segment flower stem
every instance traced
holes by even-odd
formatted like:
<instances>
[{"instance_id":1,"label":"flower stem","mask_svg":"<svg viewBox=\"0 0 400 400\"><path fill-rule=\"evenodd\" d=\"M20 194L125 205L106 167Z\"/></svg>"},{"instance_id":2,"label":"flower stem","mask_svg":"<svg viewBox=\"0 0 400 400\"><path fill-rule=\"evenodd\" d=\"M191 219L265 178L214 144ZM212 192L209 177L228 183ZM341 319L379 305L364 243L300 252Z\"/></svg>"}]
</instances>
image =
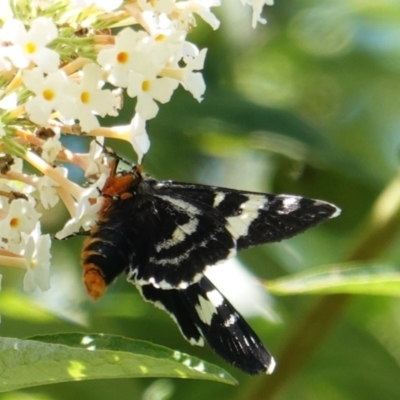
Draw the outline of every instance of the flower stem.
<instances>
[{"instance_id":1,"label":"flower stem","mask_svg":"<svg viewBox=\"0 0 400 400\"><path fill-rule=\"evenodd\" d=\"M26 269L26 262L25 258L17 255L13 256L10 256L0 255L0 265L3 266L18 268L22 269Z\"/></svg>"},{"instance_id":2,"label":"flower stem","mask_svg":"<svg viewBox=\"0 0 400 400\"><path fill-rule=\"evenodd\" d=\"M52 179L65 189L76 199L80 198L84 189L83 189L78 185L74 183L57 172L57 170L47 163L40 157L31 151L27 151L22 155L25 160L36 168L45 175Z\"/></svg>"}]
</instances>

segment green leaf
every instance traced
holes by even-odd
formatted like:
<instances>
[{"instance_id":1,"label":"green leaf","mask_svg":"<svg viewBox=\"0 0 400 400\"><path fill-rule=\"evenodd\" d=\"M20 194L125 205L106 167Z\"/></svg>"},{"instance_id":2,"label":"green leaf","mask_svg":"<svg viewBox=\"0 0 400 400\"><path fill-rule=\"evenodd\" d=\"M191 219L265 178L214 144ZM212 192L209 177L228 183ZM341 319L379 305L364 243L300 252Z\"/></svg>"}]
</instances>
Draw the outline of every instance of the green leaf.
<instances>
[{"instance_id":1,"label":"green leaf","mask_svg":"<svg viewBox=\"0 0 400 400\"><path fill-rule=\"evenodd\" d=\"M146 342L117 336L98 334L68 333L62 334L34 336L28 339L0 338L0 392L59 382L100 379L144 377L162 377L210 380L233 385L237 383L235 379L221 368L180 352Z\"/></svg>"},{"instance_id":2,"label":"green leaf","mask_svg":"<svg viewBox=\"0 0 400 400\"><path fill-rule=\"evenodd\" d=\"M271 292L278 295L311 294L334 294L343 293L356 294L377 295L400 296L400 267L396 266L379 263L371 263L351 263L331 265L321 267L287 277L267 282L265 287Z\"/></svg>"}]
</instances>

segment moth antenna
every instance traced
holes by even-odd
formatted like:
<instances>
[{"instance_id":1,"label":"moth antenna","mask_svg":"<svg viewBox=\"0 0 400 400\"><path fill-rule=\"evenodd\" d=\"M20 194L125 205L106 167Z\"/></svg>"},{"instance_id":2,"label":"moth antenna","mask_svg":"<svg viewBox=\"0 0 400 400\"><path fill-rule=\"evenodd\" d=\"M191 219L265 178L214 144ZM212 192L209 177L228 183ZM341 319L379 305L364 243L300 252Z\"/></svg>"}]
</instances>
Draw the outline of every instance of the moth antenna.
<instances>
[{"instance_id":1,"label":"moth antenna","mask_svg":"<svg viewBox=\"0 0 400 400\"><path fill-rule=\"evenodd\" d=\"M140 164L135 166L135 170L137 174L141 175L143 170L143 166L144 165Z\"/></svg>"},{"instance_id":2,"label":"moth antenna","mask_svg":"<svg viewBox=\"0 0 400 400\"><path fill-rule=\"evenodd\" d=\"M116 160L116 161L125 163L127 165L132 167L132 169L135 165L131 162L124 158L120 156L114 151L102 144L96 139L95 138L95 142L101 147L102 147L104 154L111 157ZM115 166L114 173L116 169L118 164L118 163L115 163Z\"/></svg>"}]
</instances>

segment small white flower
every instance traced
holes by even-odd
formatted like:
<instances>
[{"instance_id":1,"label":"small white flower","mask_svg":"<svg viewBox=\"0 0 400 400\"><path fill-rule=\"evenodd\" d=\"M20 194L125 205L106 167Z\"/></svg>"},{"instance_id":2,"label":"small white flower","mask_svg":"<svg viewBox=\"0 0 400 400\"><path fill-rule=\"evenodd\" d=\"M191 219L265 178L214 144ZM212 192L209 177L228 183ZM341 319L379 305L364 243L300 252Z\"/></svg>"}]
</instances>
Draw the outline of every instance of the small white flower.
<instances>
[{"instance_id":1,"label":"small white flower","mask_svg":"<svg viewBox=\"0 0 400 400\"><path fill-rule=\"evenodd\" d=\"M107 174L101 174L98 180L84 191L78 202L76 215L68 221L62 230L55 235L57 239L63 239L77 232L82 228L85 231L89 231L92 226L96 223L96 219L101 206L101 198L99 198L99 190L104 187L105 182L107 178ZM96 199L95 203L92 202Z\"/></svg>"},{"instance_id":2,"label":"small white flower","mask_svg":"<svg viewBox=\"0 0 400 400\"><path fill-rule=\"evenodd\" d=\"M182 86L192 94L194 98L200 102L205 91L206 86L202 74L199 72L194 72L203 69L205 59L207 51L207 49L202 49L198 54L192 57L186 59L186 67L184 67L184 75L181 81Z\"/></svg>"},{"instance_id":3,"label":"small white flower","mask_svg":"<svg viewBox=\"0 0 400 400\"><path fill-rule=\"evenodd\" d=\"M147 33L143 31L137 32L130 28L126 28L117 34L115 41L115 45L111 48L100 51L97 58L98 63L109 73L108 81L116 86L123 87L127 87L129 72L133 68L136 56L136 45L139 40L147 36Z\"/></svg>"},{"instance_id":4,"label":"small white flower","mask_svg":"<svg viewBox=\"0 0 400 400\"><path fill-rule=\"evenodd\" d=\"M145 126L145 120L139 115L141 114L136 113L131 122L129 126L130 136L131 137L130 141L134 149L138 156L138 164L140 164L144 154L146 154L150 147L150 142Z\"/></svg>"},{"instance_id":5,"label":"small white flower","mask_svg":"<svg viewBox=\"0 0 400 400\"><path fill-rule=\"evenodd\" d=\"M41 147L42 151L41 155L42 159L51 164L57 157L59 153L62 149L62 145L59 138L59 134L54 136L47 139Z\"/></svg>"},{"instance_id":6,"label":"small white flower","mask_svg":"<svg viewBox=\"0 0 400 400\"><path fill-rule=\"evenodd\" d=\"M30 234L34 229L41 215L40 213L36 212L32 205L26 199L17 199L12 201L6 218L0 221L0 234L6 243L9 250L15 252L20 249L18 246L21 242L21 237L22 233Z\"/></svg>"},{"instance_id":7,"label":"small white flower","mask_svg":"<svg viewBox=\"0 0 400 400\"><path fill-rule=\"evenodd\" d=\"M68 99L65 95L66 89L71 83L63 71L59 70L58 71L48 74L45 78L39 69L36 68L32 70L24 70L22 77L23 82L26 87L36 95L36 96L29 99L25 106L25 108L31 120L36 123L45 126L53 110L57 110L61 112L64 104L68 104Z\"/></svg>"},{"instance_id":8,"label":"small white flower","mask_svg":"<svg viewBox=\"0 0 400 400\"><path fill-rule=\"evenodd\" d=\"M104 144L104 137L98 137L97 141L93 140L90 142L89 151L86 155L80 155L87 161L88 165L85 169L85 177L98 176L102 173L109 174L109 167L105 164L104 151L103 146L100 146ZM98 144L99 141L101 145Z\"/></svg>"},{"instance_id":9,"label":"small white flower","mask_svg":"<svg viewBox=\"0 0 400 400\"><path fill-rule=\"evenodd\" d=\"M63 107L64 115L68 118L79 119L82 130L88 132L99 127L99 123L94 113L103 117L108 114L111 115L119 105L118 99L113 94L110 90L100 90L103 85L102 76L103 72L98 65L91 63L84 66L81 80L79 84L73 83L67 88L66 93L71 99L70 108Z\"/></svg>"},{"instance_id":10,"label":"small white flower","mask_svg":"<svg viewBox=\"0 0 400 400\"><path fill-rule=\"evenodd\" d=\"M245 5L249 5L253 8L252 27L255 28L258 22L262 24L266 24L266 19L262 18L261 15L264 5L273 5L275 1L271 0L241 0L242 4Z\"/></svg>"},{"instance_id":11,"label":"small white flower","mask_svg":"<svg viewBox=\"0 0 400 400\"><path fill-rule=\"evenodd\" d=\"M24 277L23 283L25 292L34 292L38 286L43 291L50 289L50 279L49 275L50 259L51 257L50 252L51 242L50 235L41 235L40 224L39 221L31 235L24 235L23 239L26 243L24 254L27 270Z\"/></svg>"},{"instance_id":12,"label":"small white flower","mask_svg":"<svg viewBox=\"0 0 400 400\"><path fill-rule=\"evenodd\" d=\"M193 24L193 13L197 14L207 23L215 30L219 28L220 22L216 17L210 10L211 7L217 7L221 5L220 0L189 0L187 1L182 1L177 3L176 6L179 11L179 19L182 24L186 28Z\"/></svg>"},{"instance_id":13,"label":"small white flower","mask_svg":"<svg viewBox=\"0 0 400 400\"><path fill-rule=\"evenodd\" d=\"M28 33L24 25L21 20L13 19L6 21L3 27L2 34L2 39L11 42L13 46L8 49L7 53L13 64L18 68L24 68L28 67L31 61L35 63L42 72L47 73L56 71L60 63L60 59L59 55L56 51L46 48L46 45L58 36L57 28L51 20L43 17L34 20Z\"/></svg>"},{"instance_id":14,"label":"small white flower","mask_svg":"<svg viewBox=\"0 0 400 400\"><path fill-rule=\"evenodd\" d=\"M145 120L140 114L136 113L129 125L119 126L113 127L113 131L117 133L116 138L119 135L125 140L129 141L134 149L138 156L138 164L140 164L142 160L144 154L146 154L150 147L150 141L146 129Z\"/></svg>"},{"instance_id":15,"label":"small white flower","mask_svg":"<svg viewBox=\"0 0 400 400\"><path fill-rule=\"evenodd\" d=\"M175 21L171 21L165 14L157 15L152 12L144 12L143 17L148 27L150 33L143 37L137 42L136 49L136 55L132 70L137 73L148 76L156 76L167 64L174 63L179 63L182 52L182 47L185 43L186 31L177 29Z\"/></svg>"},{"instance_id":16,"label":"small white flower","mask_svg":"<svg viewBox=\"0 0 400 400\"><path fill-rule=\"evenodd\" d=\"M59 200L59 197L56 190L54 188L55 186L59 186L59 184L47 176L43 176L39 178L38 177L37 188L40 197L40 201L42 205L46 210L56 205ZM67 177L68 172L67 168L57 167L55 168L61 176Z\"/></svg>"},{"instance_id":17,"label":"small white flower","mask_svg":"<svg viewBox=\"0 0 400 400\"><path fill-rule=\"evenodd\" d=\"M147 120L155 117L158 111L158 106L154 100L156 100L163 104L169 101L174 91L179 85L179 81L165 77L160 78L147 76L131 71L129 77L127 92L130 97L137 97L137 102L135 111L140 114L143 118Z\"/></svg>"}]
</instances>

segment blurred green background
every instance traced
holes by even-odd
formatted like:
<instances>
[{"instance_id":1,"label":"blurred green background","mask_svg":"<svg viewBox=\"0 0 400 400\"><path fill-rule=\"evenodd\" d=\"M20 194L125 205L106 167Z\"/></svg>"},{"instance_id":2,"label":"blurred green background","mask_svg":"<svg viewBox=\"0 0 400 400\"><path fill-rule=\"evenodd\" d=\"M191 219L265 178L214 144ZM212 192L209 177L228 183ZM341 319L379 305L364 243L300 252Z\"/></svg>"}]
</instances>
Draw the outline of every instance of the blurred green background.
<instances>
[{"instance_id":1,"label":"blurred green background","mask_svg":"<svg viewBox=\"0 0 400 400\"><path fill-rule=\"evenodd\" d=\"M200 21L189 40L209 49L204 73L208 87L201 105L180 89L169 104L163 105L157 118L148 123L152 146L145 160L145 170L157 178L217 185L256 191L291 193L328 200L343 208L340 217L291 240L246 251L240 255L240 260L262 280L272 279L320 265L343 262L359 240L368 233L363 224L376 200L398 172L400 137L400 0L342 0L279 0L264 11L269 24L251 29L251 12L236 1L225 0L218 14L223 26L215 33ZM5 271L0 296L2 321L0 326L1 336L21 337L64 331L102 332L147 340L189 353L224 367L240 381L238 388L209 382L165 379L133 379L78 382L52 385L0 395L1 400L36 399L40 400L81 398L102 400L115 398L152 400L199 399L269 399L268 388L276 377L249 377L229 367L208 348L196 348L187 344L167 315L142 301L136 290L121 277L98 304L88 301L81 282L79 259L82 237L55 243L52 273L52 289L43 295L29 296L9 288L21 286L22 273ZM319 347L307 355L300 369L288 374L274 399L400 399L400 303L397 297L357 296L350 301ZM319 298L315 296L274 297L273 308L281 323L271 322L261 317L249 318L250 323L279 362L289 337ZM395 226L384 250L379 253L379 261L396 263L400 261L399 240ZM128 146L110 140L109 145L125 157L135 161L135 156ZM63 223L55 224L49 214L48 229L54 233ZM79 145L69 138L67 145L74 149ZM314 331L311 323L307 335L313 340Z\"/></svg>"}]
</instances>

